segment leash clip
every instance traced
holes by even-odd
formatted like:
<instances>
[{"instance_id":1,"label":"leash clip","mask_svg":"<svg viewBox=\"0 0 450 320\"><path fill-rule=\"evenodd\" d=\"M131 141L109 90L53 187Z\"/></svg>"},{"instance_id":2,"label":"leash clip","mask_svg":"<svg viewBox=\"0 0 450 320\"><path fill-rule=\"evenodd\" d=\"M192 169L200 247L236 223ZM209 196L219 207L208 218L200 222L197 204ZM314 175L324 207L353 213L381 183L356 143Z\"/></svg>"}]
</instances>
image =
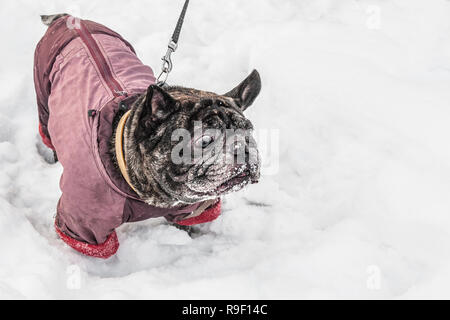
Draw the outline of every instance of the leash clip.
<instances>
[{"instance_id":1,"label":"leash clip","mask_svg":"<svg viewBox=\"0 0 450 320\"><path fill-rule=\"evenodd\" d=\"M171 54L175 52L177 48L178 45L172 40L171 39L168 45L168 49L165 55L165 56L162 57L163 62L162 66L163 72L168 73L172 71L173 65L171 59Z\"/></svg>"},{"instance_id":2,"label":"leash clip","mask_svg":"<svg viewBox=\"0 0 450 320\"><path fill-rule=\"evenodd\" d=\"M165 83L167 79L169 74L172 70L173 68L173 64L171 58L171 54L175 52L177 48L178 45L172 40L170 40L166 54L161 58L163 62L162 65L162 70L160 74L157 79L157 84L162 87Z\"/></svg>"}]
</instances>

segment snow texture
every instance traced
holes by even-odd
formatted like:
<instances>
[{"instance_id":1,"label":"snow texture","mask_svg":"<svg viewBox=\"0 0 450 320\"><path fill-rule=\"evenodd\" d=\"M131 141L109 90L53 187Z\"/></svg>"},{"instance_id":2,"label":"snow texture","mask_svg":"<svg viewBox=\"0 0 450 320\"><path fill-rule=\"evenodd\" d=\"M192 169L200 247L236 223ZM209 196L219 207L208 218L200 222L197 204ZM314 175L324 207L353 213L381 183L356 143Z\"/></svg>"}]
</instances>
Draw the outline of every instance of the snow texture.
<instances>
[{"instance_id":1,"label":"snow texture","mask_svg":"<svg viewBox=\"0 0 450 320\"><path fill-rule=\"evenodd\" d=\"M85 257L64 245L53 230L53 218L60 193L58 184L62 169L59 164L49 165L41 158L42 146L37 147L37 110L32 76L34 47L46 30L38 15L65 12L102 23L117 31L134 45L140 58L157 72L183 1L146 0L110 1L39 1L9 0L0 3L2 39L0 81L0 298L225 298L450 298L450 150L448 143L450 132L450 2L443 0L424 1L414 0L373 1L289 0L192 0L174 59L170 83L225 93L234 87L255 67L261 73L263 89L255 104L246 112L258 130L269 130L276 137L272 157L261 155L267 167L260 182L224 199L222 216L218 220L200 227L191 235L158 219L124 225L117 230L121 246L116 256L106 261Z\"/></svg>"}]
</instances>

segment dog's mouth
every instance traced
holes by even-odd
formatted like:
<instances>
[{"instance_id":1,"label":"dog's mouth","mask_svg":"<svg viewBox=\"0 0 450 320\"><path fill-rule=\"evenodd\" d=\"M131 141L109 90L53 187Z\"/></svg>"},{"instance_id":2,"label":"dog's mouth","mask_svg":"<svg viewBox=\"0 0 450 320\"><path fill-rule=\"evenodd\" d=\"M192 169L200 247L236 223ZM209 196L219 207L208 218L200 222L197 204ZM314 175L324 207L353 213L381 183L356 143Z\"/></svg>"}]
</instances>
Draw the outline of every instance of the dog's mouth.
<instances>
[{"instance_id":1,"label":"dog's mouth","mask_svg":"<svg viewBox=\"0 0 450 320\"><path fill-rule=\"evenodd\" d=\"M250 171L248 170L247 170L237 175L226 181L217 187L215 191L220 194L225 193L232 190L237 191L241 189L251 181L253 182ZM255 179L254 183L258 182Z\"/></svg>"},{"instance_id":2,"label":"dog's mouth","mask_svg":"<svg viewBox=\"0 0 450 320\"><path fill-rule=\"evenodd\" d=\"M195 200L200 201L204 200L206 195L209 199L211 197L216 197L230 193L239 191L249 184L254 184L258 182L260 176L258 164L247 163L247 164L222 168L218 166L209 166L205 173L199 174L198 176L192 177L194 170L189 171L190 175L184 185L195 195ZM225 169L227 173L220 172Z\"/></svg>"}]
</instances>

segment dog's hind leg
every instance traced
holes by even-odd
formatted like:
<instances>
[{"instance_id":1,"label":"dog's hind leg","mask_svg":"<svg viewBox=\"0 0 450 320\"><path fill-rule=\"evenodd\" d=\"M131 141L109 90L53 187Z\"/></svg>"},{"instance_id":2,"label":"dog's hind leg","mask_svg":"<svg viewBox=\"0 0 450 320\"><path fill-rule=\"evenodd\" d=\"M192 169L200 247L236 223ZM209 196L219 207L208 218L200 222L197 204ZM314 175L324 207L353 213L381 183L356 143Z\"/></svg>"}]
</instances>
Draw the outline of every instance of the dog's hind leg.
<instances>
[{"instance_id":1,"label":"dog's hind leg","mask_svg":"<svg viewBox=\"0 0 450 320\"><path fill-rule=\"evenodd\" d=\"M41 21L42 21L44 25L49 26L55 21L60 18L69 15L65 13L61 13L63 14L45 15L41 15Z\"/></svg>"}]
</instances>

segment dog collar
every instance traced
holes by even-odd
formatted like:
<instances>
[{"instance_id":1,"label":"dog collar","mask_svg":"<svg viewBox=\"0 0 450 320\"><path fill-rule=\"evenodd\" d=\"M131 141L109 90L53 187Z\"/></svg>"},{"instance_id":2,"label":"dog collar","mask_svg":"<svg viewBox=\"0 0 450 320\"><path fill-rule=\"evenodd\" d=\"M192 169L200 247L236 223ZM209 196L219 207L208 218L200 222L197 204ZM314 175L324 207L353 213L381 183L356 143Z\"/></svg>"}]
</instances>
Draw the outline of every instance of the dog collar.
<instances>
[{"instance_id":1,"label":"dog collar","mask_svg":"<svg viewBox=\"0 0 450 320\"><path fill-rule=\"evenodd\" d=\"M123 135L126 122L130 114L130 109L122 116L117 126L115 137L115 150L117 162L122 175L130 187L138 194L137 190L135 188L132 184L129 175L128 175L126 162L123 150Z\"/></svg>"}]
</instances>

